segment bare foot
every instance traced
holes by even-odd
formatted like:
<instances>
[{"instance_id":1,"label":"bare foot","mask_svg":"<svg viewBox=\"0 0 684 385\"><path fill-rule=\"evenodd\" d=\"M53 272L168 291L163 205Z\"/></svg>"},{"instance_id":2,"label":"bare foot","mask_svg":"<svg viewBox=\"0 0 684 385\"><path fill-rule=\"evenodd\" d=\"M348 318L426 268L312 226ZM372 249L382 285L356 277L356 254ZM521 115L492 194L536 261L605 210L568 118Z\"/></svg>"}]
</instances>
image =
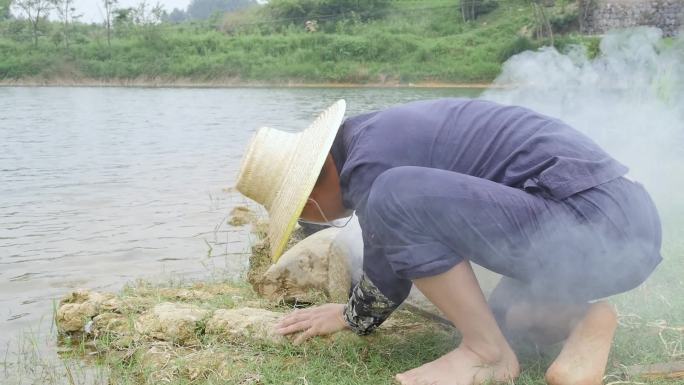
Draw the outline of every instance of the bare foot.
<instances>
[{"instance_id":1,"label":"bare foot","mask_svg":"<svg viewBox=\"0 0 684 385\"><path fill-rule=\"evenodd\" d=\"M547 371L545 377L548 385L602 385L603 378L617 323L616 313L612 305L605 302L599 302L591 305L585 316L577 325L571 333L560 354Z\"/></svg>"},{"instance_id":2,"label":"bare foot","mask_svg":"<svg viewBox=\"0 0 684 385\"><path fill-rule=\"evenodd\" d=\"M487 361L462 344L458 348L436 360L406 372L396 375L395 379L403 385L479 385L490 381L501 382L507 382L519 376L519 364L513 351L509 349L495 362Z\"/></svg>"},{"instance_id":3,"label":"bare foot","mask_svg":"<svg viewBox=\"0 0 684 385\"><path fill-rule=\"evenodd\" d=\"M537 346L544 346L551 345L566 340L571 332L578 323L586 314L590 305L586 304L573 305L564 303L560 304L547 303L534 305L527 303L519 303L510 307L505 317L505 324L507 328L512 335L521 335L526 337Z\"/></svg>"}]
</instances>

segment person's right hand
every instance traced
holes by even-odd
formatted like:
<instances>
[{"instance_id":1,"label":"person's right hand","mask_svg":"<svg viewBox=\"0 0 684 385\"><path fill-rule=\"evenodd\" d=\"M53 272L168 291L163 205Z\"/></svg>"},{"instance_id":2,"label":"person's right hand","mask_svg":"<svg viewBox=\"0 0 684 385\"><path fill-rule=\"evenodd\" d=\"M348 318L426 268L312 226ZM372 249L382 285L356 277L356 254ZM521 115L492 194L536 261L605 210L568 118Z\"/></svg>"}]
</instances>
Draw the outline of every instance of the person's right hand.
<instances>
[{"instance_id":1,"label":"person's right hand","mask_svg":"<svg viewBox=\"0 0 684 385\"><path fill-rule=\"evenodd\" d=\"M292 312L279 321L276 327L276 332L282 335L286 335L298 332L303 332L295 338L294 343L297 345L312 337L331 334L342 330L349 327L343 316L344 308L345 304L327 304L319 306L305 309L298 309Z\"/></svg>"}]
</instances>

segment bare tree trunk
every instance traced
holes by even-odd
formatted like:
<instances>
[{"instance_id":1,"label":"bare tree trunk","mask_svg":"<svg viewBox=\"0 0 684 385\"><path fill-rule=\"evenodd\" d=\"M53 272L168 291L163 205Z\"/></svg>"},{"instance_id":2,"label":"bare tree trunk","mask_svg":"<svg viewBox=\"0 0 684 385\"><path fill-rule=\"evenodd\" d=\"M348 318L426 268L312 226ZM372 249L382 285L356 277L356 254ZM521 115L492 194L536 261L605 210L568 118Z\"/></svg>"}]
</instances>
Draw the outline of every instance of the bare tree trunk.
<instances>
[{"instance_id":1,"label":"bare tree trunk","mask_svg":"<svg viewBox=\"0 0 684 385\"><path fill-rule=\"evenodd\" d=\"M31 28L33 37L33 43L34 47L38 47L38 38L39 26L43 12L47 15L50 12L51 4L49 0L15 0L14 4L21 9L25 13Z\"/></svg>"},{"instance_id":2,"label":"bare tree trunk","mask_svg":"<svg viewBox=\"0 0 684 385\"><path fill-rule=\"evenodd\" d=\"M69 40L68 27L68 23L65 19L64 28L64 33L65 49L68 50L69 48Z\"/></svg>"},{"instance_id":3,"label":"bare tree trunk","mask_svg":"<svg viewBox=\"0 0 684 385\"><path fill-rule=\"evenodd\" d=\"M552 46L554 43L554 38L553 29L551 25L550 20L547 15L545 9L544 3L540 0L531 0L531 6L532 6L536 24L536 37L540 40L548 36L550 38Z\"/></svg>"},{"instance_id":4,"label":"bare tree trunk","mask_svg":"<svg viewBox=\"0 0 684 385\"><path fill-rule=\"evenodd\" d=\"M68 16L69 18L69 11L70 1L66 0L61 5L65 8L60 9L60 13L62 17L63 21L63 33L65 51L69 49L69 36L68 32L69 22Z\"/></svg>"},{"instance_id":5,"label":"bare tree trunk","mask_svg":"<svg viewBox=\"0 0 684 385\"><path fill-rule=\"evenodd\" d=\"M111 51L111 26L110 15L108 11L107 14L106 27L107 33L107 37L108 47Z\"/></svg>"},{"instance_id":6,"label":"bare tree trunk","mask_svg":"<svg viewBox=\"0 0 684 385\"><path fill-rule=\"evenodd\" d=\"M34 42L34 47L37 47L38 45L38 19L35 20L37 21L32 22L33 28L32 27L33 32Z\"/></svg>"},{"instance_id":7,"label":"bare tree trunk","mask_svg":"<svg viewBox=\"0 0 684 385\"><path fill-rule=\"evenodd\" d=\"M541 18L542 22L546 29L551 41L551 45L554 45L554 36L551 24L549 19L546 14L545 8L543 4L539 4Z\"/></svg>"},{"instance_id":8,"label":"bare tree trunk","mask_svg":"<svg viewBox=\"0 0 684 385\"><path fill-rule=\"evenodd\" d=\"M114 4L114 0L103 0L103 1L105 8L105 24L107 36L107 39L108 47L111 54L111 22L112 8Z\"/></svg>"}]
</instances>

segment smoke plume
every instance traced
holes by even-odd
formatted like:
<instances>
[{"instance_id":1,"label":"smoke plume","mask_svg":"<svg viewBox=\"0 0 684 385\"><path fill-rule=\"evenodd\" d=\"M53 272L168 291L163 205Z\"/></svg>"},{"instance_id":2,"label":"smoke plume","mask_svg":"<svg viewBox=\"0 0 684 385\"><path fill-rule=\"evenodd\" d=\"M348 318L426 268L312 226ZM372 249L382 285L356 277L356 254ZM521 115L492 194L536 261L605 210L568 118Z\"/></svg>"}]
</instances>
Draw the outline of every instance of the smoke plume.
<instances>
[{"instance_id":1,"label":"smoke plume","mask_svg":"<svg viewBox=\"0 0 684 385\"><path fill-rule=\"evenodd\" d=\"M521 105L561 119L590 136L612 155L631 168L630 177L643 183L654 197L661 211L682 200L680 192L684 185L684 55L684 38L664 39L659 30L652 28L640 28L609 33L600 42L600 54L591 60L582 47L573 47L568 52L560 53L552 47L535 52L526 52L513 57L505 64L502 73L495 81L495 86L484 94L484 98L504 103Z\"/></svg>"}]
</instances>

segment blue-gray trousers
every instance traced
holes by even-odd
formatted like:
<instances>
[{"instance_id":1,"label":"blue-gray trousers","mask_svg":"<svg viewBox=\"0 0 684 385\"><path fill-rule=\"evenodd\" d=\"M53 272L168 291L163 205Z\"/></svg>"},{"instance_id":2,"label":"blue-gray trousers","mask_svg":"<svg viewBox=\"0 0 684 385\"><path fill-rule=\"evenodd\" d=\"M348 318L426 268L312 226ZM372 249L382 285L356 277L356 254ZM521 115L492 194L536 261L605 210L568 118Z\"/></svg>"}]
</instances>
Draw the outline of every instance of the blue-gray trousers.
<instances>
[{"instance_id":1,"label":"blue-gray trousers","mask_svg":"<svg viewBox=\"0 0 684 385\"><path fill-rule=\"evenodd\" d=\"M497 301L503 306L512 301L581 303L627 291L641 284L660 262L661 228L657 211L645 188L622 177L558 201L541 190L526 191L468 175L437 169L407 166L389 169L376 179L369 194L363 220L383 255L383 263L391 268L391 273L402 279L414 279L443 273L465 259L505 276L489 300L496 313Z\"/></svg>"}]
</instances>

